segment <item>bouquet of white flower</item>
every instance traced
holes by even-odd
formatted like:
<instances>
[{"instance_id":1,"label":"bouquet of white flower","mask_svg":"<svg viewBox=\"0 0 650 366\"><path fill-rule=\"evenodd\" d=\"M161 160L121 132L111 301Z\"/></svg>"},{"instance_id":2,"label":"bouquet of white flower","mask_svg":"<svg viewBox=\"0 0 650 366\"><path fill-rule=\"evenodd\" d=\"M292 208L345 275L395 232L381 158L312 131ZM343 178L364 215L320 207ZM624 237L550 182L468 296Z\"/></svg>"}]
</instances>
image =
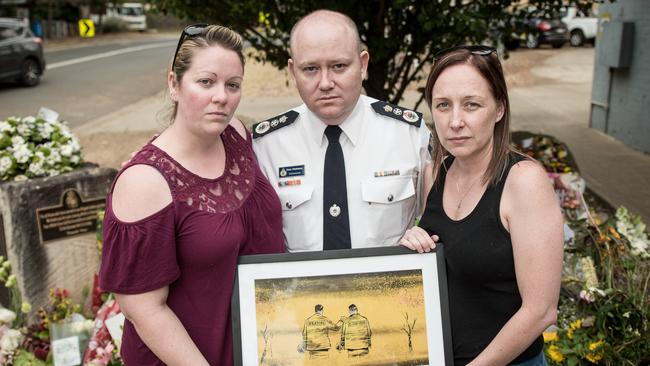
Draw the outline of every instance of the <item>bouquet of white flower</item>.
<instances>
[{"instance_id":1,"label":"bouquet of white flower","mask_svg":"<svg viewBox=\"0 0 650 366\"><path fill-rule=\"evenodd\" d=\"M39 116L35 117L30 116L24 118L10 117L5 120L0 121L0 181L13 180L23 180L37 177L52 176L71 171L80 166L82 162L80 147L78 142L64 121L55 120L49 121Z\"/></svg>"}]
</instances>

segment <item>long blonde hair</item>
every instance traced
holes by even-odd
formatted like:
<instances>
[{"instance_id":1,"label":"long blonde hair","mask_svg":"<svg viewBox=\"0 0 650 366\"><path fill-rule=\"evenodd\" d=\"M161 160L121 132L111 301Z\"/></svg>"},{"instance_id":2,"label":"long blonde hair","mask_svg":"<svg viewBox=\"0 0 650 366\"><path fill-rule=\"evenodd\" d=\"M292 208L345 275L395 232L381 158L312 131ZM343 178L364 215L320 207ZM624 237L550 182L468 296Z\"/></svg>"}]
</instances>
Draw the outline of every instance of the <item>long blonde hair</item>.
<instances>
[{"instance_id":1,"label":"long blonde hair","mask_svg":"<svg viewBox=\"0 0 650 366\"><path fill-rule=\"evenodd\" d=\"M208 25L202 30L200 34L186 38L181 45L178 50L172 69L175 75L176 82L180 83L182 78L190 66L196 49L204 49L216 45L223 47L225 49L233 51L237 54L241 62L242 68L244 67L245 63L243 52L243 41L241 36L236 32L226 27L218 25ZM170 121L173 121L177 112L178 103L174 101L170 113Z\"/></svg>"}]
</instances>

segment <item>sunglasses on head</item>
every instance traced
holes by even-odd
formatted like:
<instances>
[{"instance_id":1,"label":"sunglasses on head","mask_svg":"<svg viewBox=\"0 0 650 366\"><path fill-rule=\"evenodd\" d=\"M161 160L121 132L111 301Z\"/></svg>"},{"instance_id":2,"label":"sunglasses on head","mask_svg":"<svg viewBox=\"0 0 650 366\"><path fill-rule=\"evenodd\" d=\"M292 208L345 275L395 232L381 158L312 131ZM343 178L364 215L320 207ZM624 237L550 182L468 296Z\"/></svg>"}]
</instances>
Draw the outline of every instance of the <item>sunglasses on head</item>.
<instances>
[{"instance_id":1,"label":"sunglasses on head","mask_svg":"<svg viewBox=\"0 0 650 366\"><path fill-rule=\"evenodd\" d=\"M179 50L183 42L186 38L190 38L201 34L208 25L209 24L201 23L190 25L184 28L182 32L175 51L173 60L171 66L172 71L174 70L174 66L177 56Z\"/></svg>"},{"instance_id":2,"label":"sunglasses on head","mask_svg":"<svg viewBox=\"0 0 650 366\"><path fill-rule=\"evenodd\" d=\"M495 48L487 46L481 45L461 45L453 47L448 48L438 51L434 56L434 62L437 60L450 53L457 50L466 50L475 55L486 56L490 55L497 52Z\"/></svg>"}]
</instances>

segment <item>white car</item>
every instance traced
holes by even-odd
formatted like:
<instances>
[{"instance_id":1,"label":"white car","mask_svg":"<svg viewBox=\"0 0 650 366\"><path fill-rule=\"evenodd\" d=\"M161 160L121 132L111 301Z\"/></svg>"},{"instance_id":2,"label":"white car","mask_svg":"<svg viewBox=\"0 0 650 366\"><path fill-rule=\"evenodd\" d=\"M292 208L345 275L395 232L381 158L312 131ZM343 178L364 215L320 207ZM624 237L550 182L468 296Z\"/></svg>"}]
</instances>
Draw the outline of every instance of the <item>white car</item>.
<instances>
[{"instance_id":1,"label":"white car","mask_svg":"<svg viewBox=\"0 0 650 366\"><path fill-rule=\"evenodd\" d=\"M568 7L562 10L562 16L561 20L566 24L570 33L570 37L569 40L571 45L575 47L582 46L586 40L587 41L593 42L596 37L598 25L598 18L591 14L586 14L581 10L574 7Z\"/></svg>"},{"instance_id":2,"label":"white car","mask_svg":"<svg viewBox=\"0 0 650 366\"><path fill-rule=\"evenodd\" d=\"M126 23L129 30L145 31L147 28L146 17L143 3L132 3L126 2L117 4L107 3L106 15L109 17L116 17L122 20Z\"/></svg>"}]
</instances>

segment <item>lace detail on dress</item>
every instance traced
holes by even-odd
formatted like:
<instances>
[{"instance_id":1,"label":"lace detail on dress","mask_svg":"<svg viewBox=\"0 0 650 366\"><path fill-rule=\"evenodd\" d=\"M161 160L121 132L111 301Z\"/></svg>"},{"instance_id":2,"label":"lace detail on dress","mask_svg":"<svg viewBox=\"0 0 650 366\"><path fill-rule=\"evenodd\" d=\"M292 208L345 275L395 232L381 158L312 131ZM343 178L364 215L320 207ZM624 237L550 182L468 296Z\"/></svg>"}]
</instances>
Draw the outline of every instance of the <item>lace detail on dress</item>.
<instances>
[{"instance_id":1,"label":"lace detail on dress","mask_svg":"<svg viewBox=\"0 0 650 366\"><path fill-rule=\"evenodd\" d=\"M151 143L145 146L131 161L128 165L143 164L151 165L158 169L168 182L174 200L184 203L193 208L210 213L224 213L239 209L253 189L255 172L255 162L252 149L233 127L228 126L221 135L223 140L226 158L225 167L222 176L214 179L203 178L189 171L181 165L166 153Z\"/></svg>"}]
</instances>

